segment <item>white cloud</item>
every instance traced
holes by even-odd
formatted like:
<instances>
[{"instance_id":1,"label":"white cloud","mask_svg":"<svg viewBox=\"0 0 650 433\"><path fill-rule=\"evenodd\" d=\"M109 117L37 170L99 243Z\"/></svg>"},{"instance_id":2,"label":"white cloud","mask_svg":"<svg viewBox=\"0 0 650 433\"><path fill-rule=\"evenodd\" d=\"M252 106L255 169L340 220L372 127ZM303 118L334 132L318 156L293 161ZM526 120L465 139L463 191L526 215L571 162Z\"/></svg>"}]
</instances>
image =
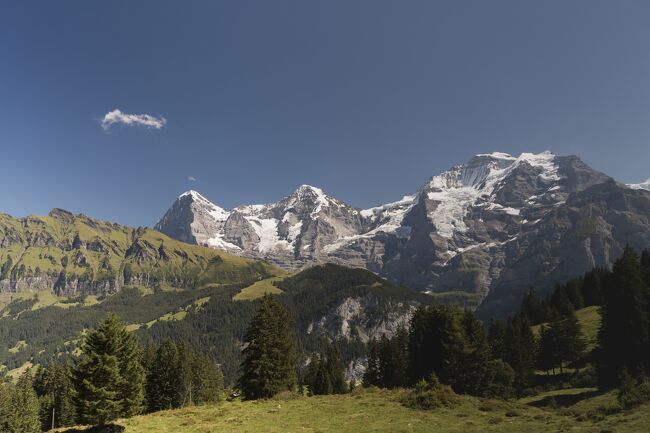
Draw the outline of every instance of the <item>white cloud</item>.
<instances>
[{"instance_id":1,"label":"white cloud","mask_svg":"<svg viewBox=\"0 0 650 433\"><path fill-rule=\"evenodd\" d=\"M188 180L193 182L197 181L197 178L193 176L188 176L187 178Z\"/></svg>"},{"instance_id":2,"label":"white cloud","mask_svg":"<svg viewBox=\"0 0 650 433\"><path fill-rule=\"evenodd\" d=\"M101 127L107 132L113 124L123 124L129 126L142 126L150 128L161 129L168 122L163 116L157 117L146 114L131 114L123 113L120 109L116 109L105 114L105 115L101 120Z\"/></svg>"}]
</instances>

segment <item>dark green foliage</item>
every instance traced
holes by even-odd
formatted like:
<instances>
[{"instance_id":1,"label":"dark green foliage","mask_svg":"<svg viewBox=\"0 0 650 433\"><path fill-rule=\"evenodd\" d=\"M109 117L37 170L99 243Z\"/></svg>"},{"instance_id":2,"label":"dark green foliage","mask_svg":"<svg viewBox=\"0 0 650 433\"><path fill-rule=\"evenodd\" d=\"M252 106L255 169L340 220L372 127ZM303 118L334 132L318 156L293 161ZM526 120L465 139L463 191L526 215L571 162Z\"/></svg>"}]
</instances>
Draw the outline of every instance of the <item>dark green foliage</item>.
<instances>
[{"instance_id":1,"label":"dark green foliage","mask_svg":"<svg viewBox=\"0 0 650 433\"><path fill-rule=\"evenodd\" d=\"M364 376L364 384L377 386L385 388L405 387L411 382L408 374L409 368L409 333L401 327L394 336L389 340L385 335L378 341L371 342L368 359L368 367Z\"/></svg>"},{"instance_id":2,"label":"dark green foliage","mask_svg":"<svg viewBox=\"0 0 650 433\"><path fill-rule=\"evenodd\" d=\"M455 392L480 396L501 397L511 396L514 373L511 367L493 355L493 350L488 343L487 334L483 325L471 311L461 312L450 307L426 306L418 309L413 316L409 333L400 330L391 340L385 337L372 343L369 350L368 367L364 376L364 384L388 388L404 386L434 377L441 382L452 387ZM503 328L494 324L492 335L495 343L505 348ZM404 371L410 372L410 376L404 375Z\"/></svg>"},{"instance_id":3,"label":"dark green foliage","mask_svg":"<svg viewBox=\"0 0 650 433\"><path fill-rule=\"evenodd\" d=\"M604 296L603 292L606 280L609 276L609 272L602 268L594 268L593 270L586 273L583 280L582 294L584 300L585 306L599 305L603 305L604 301Z\"/></svg>"},{"instance_id":4,"label":"dark green foliage","mask_svg":"<svg viewBox=\"0 0 650 433\"><path fill-rule=\"evenodd\" d=\"M402 404L413 409L426 410L431 410L443 407L452 407L459 403L459 398L449 386L441 384L434 373L427 379L419 379L412 390L406 394L402 400Z\"/></svg>"},{"instance_id":5,"label":"dark green foliage","mask_svg":"<svg viewBox=\"0 0 650 433\"><path fill-rule=\"evenodd\" d=\"M296 339L293 327L293 321L286 307L269 295L265 295L262 299L260 307L257 313L252 319L243 340L245 345L243 352L244 360L241 367L242 373L238 384L247 399L269 398L284 390L292 390L296 384Z\"/></svg>"},{"instance_id":6,"label":"dark green foliage","mask_svg":"<svg viewBox=\"0 0 650 433\"><path fill-rule=\"evenodd\" d=\"M488 343L490 347L493 358L500 359L504 360L506 355L505 338L505 328L502 321L498 320L493 320L490 324L487 337Z\"/></svg>"},{"instance_id":7,"label":"dark green foliage","mask_svg":"<svg viewBox=\"0 0 650 433\"><path fill-rule=\"evenodd\" d=\"M538 344L537 363L538 368L543 371L554 371L560 364L558 345L558 340L556 331L552 326L543 325L541 328Z\"/></svg>"},{"instance_id":8,"label":"dark green foliage","mask_svg":"<svg viewBox=\"0 0 650 433\"><path fill-rule=\"evenodd\" d=\"M644 403L650 400L650 381L644 376L637 378L632 377L625 368L619 377L619 390L617 394L618 401L622 408L627 409L631 409Z\"/></svg>"},{"instance_id":9,"label":"dark green foliage","mask_svg":"<svg viewBox=\"0 0 650 433\"><path fill-rule=\"evenodd\" d=\"M44 431L54 428L70 426L75 424L76 412L73 400L73 388L70 365L66 362L62 363L56 361L52 361L45 367L40 367L37 371L34 383L34 387L39 398L40 404L40 412L41 426Z\"/></svg>"},{"instance_id":10,"label":"dark green foliage","mask_svg":"<svg viewBox=\"0 0 650 433\"><path fill-rule=\"evenodd\" d=\"M543 325L541 330L538 344L537 363L538 368L545 371L554 371L558 367L561 374L565 365L569 365L577 361L583 356L586 346L582 336L579 324L575 315L572 311L569 316L561 320L553 322L549 325Z\"/></svg>"},{"instance_id":11,"label":"dark green foliage","mask_svg":"<svg viewBox=\"0 0 650 433\"><path fill-rule=\"evenodd\" d=\"M78 419L83 423L102 425L119 417L127 417L142 412L144 405L144 370L140 362L138 347L133 336L126 331L123 324L116 315L109 315L98 327L86 336L82 349L82 355L77 361L73 371Z\"/></svg>"},{"instance_id":12,"label":"dark green foliage","mask_svg":"<svg viewBox=\"0 0 650 433\"><path fill-rule=\"evenodd\" d=\"M454 382L454 378L463 343L463 332L460 324L458 311L446 306L425 306L419 308L415 313L411 322L409 338L409 369L411 382L415 383L434 374L444 383L450 384Z\"/></svg>"},{"instance_id":13,"label":"dark green foliage","mask_svg":"<svg viewBox=\"0 0 650 433\"><path fill-rule=\"evenodd\" d=\"M505 335L506 355L505 360L513 369L515 373L515 379L514 384L518 392L521 392L523 389L531 384L535 368L536 354L535 340L526 317L514 316L508 320Z\"/></svg>"},{"instance_id":14,"label":"dark green foliage","mask_svg":"<svg viewBox=\"0 0 650 433\"><path fill-rule=\"evenodd\" d=\"M462 316L461 323L464 343L458 357L456 368L456 376L452 382L453 387L456 392L474 395L484 395L487 391L494 379L494 373L491 369L492 354L488 343L485 329L483 325L470 310L466 310Z\"/></svg>"},{"instance_id":15,"label":"dark green foliage","mask_svg":"<svg viewBox=\"0 0 650 433\"><path fill-rule=\"evenodd\" d=\"M147 381L147 404L150 411L178 408L189 405L218 401L223 391L223 377L217 364L208 356L194 352L182 343L177 343L167 340L162 343L155 351L151 348L146 349Z\"/></svg>"},{"instance_id":16,"label":"dark green foliage","mask_svg":"<svg viewBox=\"0 0 650 433\"><path fill-rule=\"evenodd\" d=\"M147 403L149 411L156 411L181 407L183 394L182 390L183 380L183 372L181 366L181 360L177 345L171 341L167 340L162 343L155 352L154 358L148 366L147 388Z\"/></svg>"},{"instance_id":17,"label":"dark green foliage","mask_svg":"<svg viewBox=\"0 0 650 433\"><path fill-rule=\"evenodd\" d=\"M611 283L605 288L605 303L602 309L602 320L599 335L600 348L597 361L599 385L607 388L616 385L624 370L635 374L649 367L647 363L650 358L650 347L649 334L650 330L648 289L645 284L639 258L632 248L628 246L621 257L614 265Z\"/></svg>"},{"instance_id":18,"label":"dark green foliage","mask_svg":"<svg viewBox=\"0 0 650 433\"><path fill-rule=\"evenodd\" d=\"M650 249L644 249L641 255L640 263L645 285L646 288L650 287Z\"/></svg>"},{"instance_id":19,"label":"dark green foliage","mask_svg":"<svg viewBox=\"0 0 650 433\"><path fill-rule=\"evenodd\" d=\"M305 384L308 388L309 395L326 395L334 393L334 388L332 378L329 373L327 367L327 359L319 354L315 354L312 358L307 370L307 373L305 379Z\"/></svg>"},{"instance_id":20,"label":"dark green foliage","mask_svg":"<svg viewBox=\"0 0 650 433\"><path fill-rule=\"evenodd\" d=\"M37 433L41 431L41 426L39 416L39 401L33 387L33 379L29 370L21 375L15 386L7 385L0 385L0 433Z\"/></svg>"},{"instance_id":21,"label":"dark green foliage","mask_svg":"<svg viewBox=\"0 0 650 433\"><path fill-rule=\"evenodd\" d=\"M191 376L190 389L185 393L190 395L185 400L192 404L200 404L220 401L223 391L223 375L219 366L213 359L204 354L190 352L190 360Z\"/></svg>"},{"instance_id":22,"label":"dark green foliage","mask_svg":"<svg viewBox=\"0 0 650 433\"><path fill-rule=\"evenodd\" d=\"M535 324L544 322L547 317L546 305L538 298L534 290L530 289L524 296L521 307L521 314L526 315L531 324Z\"/></svg>"}]
</instances>

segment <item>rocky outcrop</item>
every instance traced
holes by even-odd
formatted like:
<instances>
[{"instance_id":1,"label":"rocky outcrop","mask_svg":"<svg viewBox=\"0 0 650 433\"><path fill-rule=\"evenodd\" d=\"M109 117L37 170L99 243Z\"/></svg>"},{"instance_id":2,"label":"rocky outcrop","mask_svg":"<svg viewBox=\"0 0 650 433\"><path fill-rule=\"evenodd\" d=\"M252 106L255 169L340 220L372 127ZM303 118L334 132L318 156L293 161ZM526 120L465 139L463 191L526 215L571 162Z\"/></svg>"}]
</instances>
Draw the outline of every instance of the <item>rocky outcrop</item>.
<instances>
[{"instance_id":1,"label":"rocky outcrop","mask_svg":"<svg viewBox=\"0 0 650 433\"><path fill-rule=\"evenodd\" d=\"M307 328L307 334L323 332L333 340L344 339L349 341L356 340L366 343L373 339L378 339L383 336L392 337L400 328L407 329L418 304L414 303L392 302L386 303L376 296L367 295L362 297L351 297L344 299L328 314L310 323Z\"/></svg>"}]
</instances>

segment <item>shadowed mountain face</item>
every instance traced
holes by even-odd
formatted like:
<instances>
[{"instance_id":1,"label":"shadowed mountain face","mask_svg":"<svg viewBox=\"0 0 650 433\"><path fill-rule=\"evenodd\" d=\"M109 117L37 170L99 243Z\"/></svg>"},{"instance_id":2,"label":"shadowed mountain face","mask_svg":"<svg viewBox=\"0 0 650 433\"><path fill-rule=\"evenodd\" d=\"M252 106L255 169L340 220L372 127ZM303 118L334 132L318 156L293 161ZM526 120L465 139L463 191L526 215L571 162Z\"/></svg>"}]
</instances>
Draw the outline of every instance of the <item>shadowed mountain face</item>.
<instances>
[{"instance_id":1,"label":"shadowed mountain face","mask_svg":"<svg viewBox=\"0 0 650 433\"><path fill-rule=\"evenodd\" d=\"M193 190L181 195L155 227L178 240L226 250L243 256L268 260L288 269L295 269L311 263L330 262L369 269L396 282L431 293L442 301L477 307L486 314L506 312L518 301L523 291L533 286L543 290L564 279L578 275L595 266L610 266L627 242L639 249L650 244L650 224L647 219L650 195L641 184L626 186L591 168L574 156L557 156L550 153L511 155L496 152L474 156L470 161L433 177L416 192L396 202L364 210L354 208L328 195L318 188L303 185L289 196L274 204L242 206L229 211L219 207Z\"/></svg>"}]
</instances>

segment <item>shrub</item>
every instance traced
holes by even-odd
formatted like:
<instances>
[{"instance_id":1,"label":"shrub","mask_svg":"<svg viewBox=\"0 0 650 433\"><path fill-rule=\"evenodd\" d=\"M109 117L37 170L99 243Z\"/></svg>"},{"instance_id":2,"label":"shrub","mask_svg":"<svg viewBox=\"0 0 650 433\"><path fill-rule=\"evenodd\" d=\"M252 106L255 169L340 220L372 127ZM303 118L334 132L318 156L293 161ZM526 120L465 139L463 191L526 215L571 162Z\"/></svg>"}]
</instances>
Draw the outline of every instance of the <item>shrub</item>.
<instances>
[{"instance_id":1,"label":"shrub","mask_svg":"<svg viewBox=\"0 0 650 433\"><path fill-rule=\"evenodd\" d=\"M623 409L630 409L650 400L650 382L647 378L641 377L637 382L625 369L620 376L620 386L617 397L618 402Z\"/></svg>"},{"instance_id":2,"label":"shrub","mask_svg":"<svg viewBox=\"0 0 650 433\"><path fill-rule=\"evenodd\" d=\"M448 386L441 384L434 374L427 380L422 380L418 381L414 388L406 394L402 400L402 404L407 407L415 409L431 410L441 407L452 407L458 403L459 399L452 389Z\"/></svg>"}]
</instances>

